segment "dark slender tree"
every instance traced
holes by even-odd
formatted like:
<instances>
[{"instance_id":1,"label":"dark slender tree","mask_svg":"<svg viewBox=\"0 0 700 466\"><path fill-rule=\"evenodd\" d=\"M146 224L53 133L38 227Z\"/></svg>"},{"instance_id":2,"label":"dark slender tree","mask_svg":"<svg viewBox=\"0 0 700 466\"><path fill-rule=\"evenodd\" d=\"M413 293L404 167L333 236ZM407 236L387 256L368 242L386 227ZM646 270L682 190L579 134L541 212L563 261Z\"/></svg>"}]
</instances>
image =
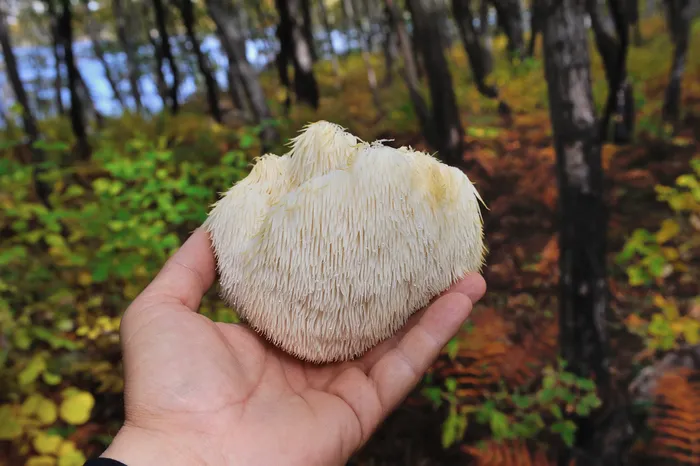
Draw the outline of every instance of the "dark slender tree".
<instances>
[{"instance_id":1,"label":"dark slender tree","mask_svg":"<svg viewBox=\"0 0 700 466\"><path fill-rule=\"evenodd\" d=\"M680 117L681 83L685 68L687 53L689 45L690 27L691 20L693 13L690 0L665 0L668 29L675 47L669 82L666 89L665 98L663 108L663 116L666 121L676 123Z\"/></svg>"},{"instance_id":2,"label":"dark slender tree","mask_svg":"<svg viewBox=\"0 0 700 466\"><path fill-rule=\"evenodd\" d=\"M59 31L65 54L65 63L68 73L68 84L71 100L70 116L72 129L77 141L76 151L79 157L84 160L89 159L91 150L88 140L83 104L79 94L80 80L81 79L74 59L73 46L72 5L70 0L61 0L62 8L59 24Z\"/></svg>"},{"instance_id":3,"label":"dark slender tree","mask_svg":"<svg viewBox=\"0 0 700 466\"><path fill-rule=\"evenodd\" d=\"M224 0L206 0L206 5L209 13L216 26L218 34L222 41L222 45L229 61L229 68L235 68L240 82L228 84L241 87L256 122L262 126L260 137L263 152L269 151L279 138L279 134L270 123L272 116L263 90L253 69L247 59L245 52L244 41L240 19L240 9L235 8Z\"/></svg>"},{"instance_id":4,"label":"dark slender tree","mask_svg":"<svg viewBox=\"0 0 700 466\"><path fill-rule=\"evenodd\" d=\"M222 122L222 115L218 99L218 85L211 69L209 62L202 49L195 32L195 24L194 8L191 0L180 0L178 3L186 30L190 44L196 56L199 70L204 79L207 93L207 101L213 118L218 122Z\"/></svg>"},{"instance_id":5,"label":"dark slender tree","mask_svg":"<svg viewBox=\"0 0 700 466\"><path fill-rule=\"evenodd\" d=\"M394 0L385 0L388 15L389 15L390 26L395 32L403 61L403 67L401 74L406 83L413 108L420 125L421 130L426 140L430 143L436 139L436 131L430 110L420 91L420 82L416 65L412 41L406 29L406 27L400 12Z\"/></svg>"},{"instance_id":6,"label":"dark slender tree","mask_svg":"<svg viewBox=\"0 0 700 466\"><path fill-rule=\"evenodd\" d=\"M44 0L47 6L47 10L50 18L50 29L51 45L54 62L54 89L57 111L59 115L65 115L65 108L62 97L63 81L63 75L61 66L63 54L63 48L60 37L58 28L59 24L59 17L55 7L54 0Z\"/></svg>"},{"instance_id":7,"label":"dark slender tree","mask_svg":"<svg viewBox=\"0 0 700 466\"><path fill-rule=\"evenodd\" d=\"M155 19L159 37L158 43L160 48L160 53L164 60L168 62L169 67L172 79L172 85L168 87L168 91L172 113L176 114L179 110L179 92L180 74L172 52L169 33L167 27L167 11L163 4L162 0L152 0L155 14Z\"/></svg>"},{"instance_id":8,"label":"dark slender tree","mask_svg":"<svg viewBox=\"0 0 700 466\"><path fill-rule=\"evenodd\" d=\"M122 49L125 53L127 73L132 97L137 111L141 112L143 107L139 82L140 73L138 67L137 53L132 41L131 36L127 28L128 17L122 5L122 0L112 0L113 14L118 40Z\"/></svg>"},{"instance_id":9,"label":"dark slender tree","mask_svg":"<svg viewBox=\"0 0 700 466\"><path fill-rule=\"evenodd\" d=\"M631 84L628 79L626 66L628 46L629 26L620 0L608 0L613 20L612 23L601 11L597 0L586 0L587 9L590 17L596 43L603 62L608 86L608 98L600 126L602 142L608 139L611 116L615 122L613 142L620 144L631 142L634 129L634 98Z\"/></svg>"},{"instance_id":10,"label":"dark slender tree","mask_svg":"<svg viewBox=\"0 0 700 466\"><path fill-rule=\"evenodd\" d=\"M606 328L607 295L606 256L607 214L604 196L600 135L593 99L587 33L584 20L586 13L585 0L558 0L547 4L543 25L543 42L546 79L556 158L556 169L559 192L558 203L559 245L559 301L560 347L562 356L568 364L567 369L582 377L591 377L595 380L604 403L603 409L589 417L572 416L577 425L574 449L562 453L559 464L568 465L573 456L578 466L593 465L609 466L622 464L623 443L628 437L628 423L624 404L615 399L610 371L608 336Z\"/></svg>"},{"instance_id":11,"label":"dark slender tree","mask_svg":"<svg viewBox=\"0 0 700 466\"><path fill-rule=\"evenodd\" d=\"M451 75L441 42L440 22L442 9L438 0L407 0L411 7L413 24L415 29L414 36L425 65L425 70L431 97L434 132L433 140L429 141L438 152L440 157L447 163L460 167L464 166L463 157L463 145L464 133L453 87Z\"/></svg>"},{"instance_id":12,"label":"dark slender tree","mask_svg":"<svg viewBox=\"0 0 700 466\"><path fill-rule=\"evenodd\" d=\"M519 0L491 0L497 14L498 21L508 40L507 45L507 50L512 58L519 58L523 56L524 52L524 41L523 18L522 6Z\"/></svg>"},{"instance_id":13,"label":"dark slender tree","mask_svg":"<svg viewBox=\"0 0 700 466\"><path fill-rule=\"evenodd\" d=\"M385 8L383 9L382 24L382 28L384 32L384 39L382 44L382 48L385 60L385 74L383 86L388 87L393 81L393 67L396 59L397 49L396 45L397 39L397 35L392 25L391 12L385 3Z\"/></svg>"},{"instance_id":14,"label":"dark slender tree","mask_svg":"<svg viewBox=\"0 0 700 466\"><path fill-rule=\"evenodd\" d=\"M277 33L281 46L277 61L278 70L282 84L289 87L291 82L288 76L288 63L292 63L294 71L293 88L296 99L309 105L316 109L319 104L319 92L318 85L313 72L313 66L312 45L308 42L303 4L309 0L275 0L280 18Z\"/></svg>"},{"instance_id":15,"label":"dark slender tree","mask_svg":"<svg viewBox=\"0 0 700 466\"><path fill-rule=\"evenodd\" d=\"M93 50L95 55L102 65L106 78L112 91L114 97L123 109L125 107L125 102L120 91L117 78L115 76L106 58L106 54L101 41L100 26L91 16L86 19L86 29L90 38Z\"/></svg>"},{"instance_id":16,"label":"dark slender tree","mask_svg":"<svg viewBox=\"0 0 700 466\"><path fill-rule=\"evenodd\" d=\"M21 116L32 158L34 184L38 198L49 208L48 198L50 191L49 186L41 180L41 169L39 165L45 160L45 155L42 150L34 145L40 138L40 134L33 110L29 104L28 97L19 73L5 12L2 4L0 4L0 45L5 65L5 70L17 102L22 108Z\"/></svg>"},{"instance_id":17,"label":"dark slender tree","mask_svg":"<svg viewBox=\"0 0 700 466\"><path fill-rule=\"evenodd\" d=\"M452 4L454 17L469 61L475 83L479 92L486 97L494 99L499 99L499 90L494 86L486 83L487 73L487 68L484 59L487 53L474 26L474 17L469 6L470 0L453 0ZM510 107L504 102L499 100L499 108L502 113L507 114L511 112Z\"/></svg>"}]
</instances>

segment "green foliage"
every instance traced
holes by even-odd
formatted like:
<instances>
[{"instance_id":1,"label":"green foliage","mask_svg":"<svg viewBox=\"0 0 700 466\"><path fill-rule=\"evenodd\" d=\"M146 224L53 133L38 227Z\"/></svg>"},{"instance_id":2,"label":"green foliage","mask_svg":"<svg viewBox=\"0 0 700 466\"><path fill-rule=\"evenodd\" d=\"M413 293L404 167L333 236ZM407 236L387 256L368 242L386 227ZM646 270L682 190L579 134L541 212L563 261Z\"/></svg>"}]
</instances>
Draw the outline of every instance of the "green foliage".
<instances>
[{"instance_id":1,"label":"green foliage","mask_svg":"<svg viewBox=\"0 0 700 466\"><path fill-rule=\"evenodd\" d=\"M674 218L665 219L657 231L651 232L645 229L638 229L634 231L616 258L617 263L626 267L626 271L630 285L636 286L662 283L664 279L674 273L691 273L686 263L692 252L700 248L700 239L695 232L700 228L700 159L695 159L691 162L692 172L678 177L673 186L656 186L657 198L668 205L675 214Z\"/></svg>"},{"instance_id":2,"label":"green foliage","mask_svg":"<svg viewBox=\"0 0 700 466\"><path fill-rule=\"evenodd\" d=\"M488 427L492 439L499 441L521 439L537 439L546 434L552 434L558 437L569 447L573 444L577 425L568 417L574 415L584 417L600 406L601 402L596 393L596 385L592 380L580 377L565 370L565 363L560 360L558 369L548 366L544 368L539 385L534 387L524 387L513 390L501 383L500 389L484 394L484 401L477 404L465 404L457 394L457 381L452 378L446 379L444 389L429 386L423 389L423 394L437 407L447 402L448 414L443 424L442 445L446 448L461 440L470 421Z\"/></svg>"},{"instance_id":3,"label":"green foliage","mask_svg":"<svg viewBox=\"0 0 700 466\"><path fill-rule=\"evenodd\" d=\"M131 130L132 138L114 139L110 135L124 135L125 128L107 128L88 165L63 165L51 160L45 164L42 179L51 189L47 207L34 194L32 168L9 157L0 158L0 206L3 212L0 223L3 238L0 248L0 404L0 439L11 440L17 445L31 445L30 463L81 465L85 457L67 437L71 428L90 423L95 403L92 393L121 393L123 388L118 337L120 316L128 304L150 280L185 237L205 219L207 211L218 195L246 174L250 163L240 148L229 146L231 141L239 141L239 147L257 130L252 128L235 135L199 125L199 135L188 140L191 150L167 137L151 137L152 128L143 122ZM216 298L206 296L201 312L220 321L235 322L237 316ZM201 153L223 149L217 163L201 159ZM64 151L65 143L48 141L40 143L45 150Z\"/></svg>"},{"instance_id":4,"label":"green foliage","mask_svg":"<svg viewBox=\"0 0 700 466\"><path fill-rule=\"evenodd\" d=\"M678 275L680 281L693 282L699 278L697 269L690 265L700 252L700 203L700 159L691 160L691 171L678 177L673 186L656 186L657 198L668 205L673 213L673 217L665 219L654 233L644 229L637 229L626 243L623 249L617 256L617 263L625 266L630 286L662 285L670 275ZM627 317L626 324L630 331L642 338L649 353L670 351L684 344L694 345L700 343L700 322L696 310L700 305L700 297L684 301L666 297L656 292L652 297L653 311L648 317L635 313Z\"/></svg>"}]
</instances>

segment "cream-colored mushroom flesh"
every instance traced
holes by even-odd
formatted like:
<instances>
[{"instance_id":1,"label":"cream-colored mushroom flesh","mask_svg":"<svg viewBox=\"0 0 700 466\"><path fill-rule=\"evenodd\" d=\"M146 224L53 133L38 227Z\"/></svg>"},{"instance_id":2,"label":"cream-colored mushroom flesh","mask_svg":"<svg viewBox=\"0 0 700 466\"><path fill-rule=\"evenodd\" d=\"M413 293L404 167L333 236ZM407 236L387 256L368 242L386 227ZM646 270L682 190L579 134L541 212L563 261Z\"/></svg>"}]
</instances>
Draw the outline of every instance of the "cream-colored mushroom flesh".
<instances>
[{"instance_id":1,"label":"cream-colored mushroom flesh","mask_svg":"<svg viewBox=\"0 0 700 466\"><path fill-rule=\"evenodd\" d=\"M308 125L293 142L290 152L282 156L266 155L258 159L250 174L227 191L212 208L205 225L210 234L219 272L222 296L252 328L283 350L303 360L318 363L353 359L397 332L411 315L469 272L480 270L485 252L478 193L466 175L427 154L404 147L395 149L379 143L365 143L335 124L321 121Z\"/></svg>"}]
</instances>

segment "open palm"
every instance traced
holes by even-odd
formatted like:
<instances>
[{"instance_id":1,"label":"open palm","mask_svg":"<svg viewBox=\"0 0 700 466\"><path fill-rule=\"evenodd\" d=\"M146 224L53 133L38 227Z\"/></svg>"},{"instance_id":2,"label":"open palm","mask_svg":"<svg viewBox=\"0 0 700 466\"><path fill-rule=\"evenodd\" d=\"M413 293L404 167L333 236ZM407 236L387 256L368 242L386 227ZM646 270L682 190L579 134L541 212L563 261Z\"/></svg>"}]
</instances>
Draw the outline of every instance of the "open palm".
<instances>
[{"instance_id":1,"label":"open palm","mask_svg":"<svg viewBox=\"0 0 700 466\"><path fill-rule=\"evenodd\" d=\"M197 313L200 301L215 279L215 265L207 233L198 229L168 262L161 272L125 312L121 329L125 368L126 423L104 455L134 466L141 464L274 465L342 465L369 437L380 423L403 399L418 382L440 351L467 318L473 303L484 295L485 283L479 275L470 276L455 285L424 310L416 314L396 336L382 343L358 360L337 364L315 365L302 362L276 349L244 325L216 323Z\"/></svg>"}]
</instances>

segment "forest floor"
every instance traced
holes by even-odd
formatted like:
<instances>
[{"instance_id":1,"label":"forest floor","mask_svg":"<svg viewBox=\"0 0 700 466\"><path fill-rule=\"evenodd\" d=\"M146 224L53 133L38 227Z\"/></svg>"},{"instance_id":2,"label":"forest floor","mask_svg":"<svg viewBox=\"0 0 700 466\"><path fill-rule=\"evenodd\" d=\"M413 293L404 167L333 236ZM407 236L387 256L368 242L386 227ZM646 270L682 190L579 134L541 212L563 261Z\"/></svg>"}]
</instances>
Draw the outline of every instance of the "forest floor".
<instances>
[{"instance_id":1,"label":"forest floor","mask_svg":"<svg viewBox=\"0 0 700 466\"><path fill-rule=\"evenodd\" d=\"M447 353L434 368L434 380L425 383L388 419L372 439L350 462L356 466L493 464L549 464L545 453L538 453L538 444L513 440L500 444L492 440L494 425L470 417L463 440L443 448L447 407L434 409L423 389L453 376L457 381L456 394L463 406L480 406L504 385L506 390L537 385L544 367L556 364L557 338L557 247L555 154L552 145L546 86L541 60L535 59L512 66L499 59L492 78L515 113L509 118L499 117L496 102L480 97L470 78L466 58L458 42L449 58L466 137L465 158L472 168L467 171L486 203L484 218L489 253L484 271L489 290L484 298L475 308L450 362ZM633 143L623 146L604 145L603 156L609 212L609 267L611 299L610 327L613 331L614 375L624 386L644 367L645 341L627 330L631 315L643 320L653 313L652 296L661 291L666 298L700 296L698 284L669 279L649 287L630 286L626 271L615 258L636 228L655 230L675 213L656 197L655 186L673 184L678 176L690 172L690 160L700 156L700 53L700 27L695 26L682 88L683 118L672 134L661 122L660 113L673 50L660 19L646 22L641 30L645 43L631 48L628 63L637 106L637 133ZM388 144L426 149L415 120L405 87L398 73L380 92L382 109L375 109L360 56L342 57L342 80L335 78L328 63L317 64L322 98L318 112L296 105L279 128L285 141L308 122L324 119L338 123L365 140L392 139ZM116 387L99 394L90 421L65 434L88 456L100 450L122 416L119 382L97 370L95 361L90 372L102 384ZM205 136L207 151L182 142L199 133L202 117L196 116L189 127L186 119L176 127L161 126L156 138L159 145L176 144L175 157L192 154L216 168L222 154L237 147L216 130ZM145 271L110 288L93 275L94 284L76 268L73 287L91 291L76 293L78 302L91 301L99 292L105 296L102 312L117 317L123 303L112 296L131 297L148 277ZM606 84L599 57L592 46L595 98L600 112L606 95ZM119 365L118 346L112 337L101 346L88 346L92 352L102 351L109 372ZM108 128L103 137L117 146L142 130L123 124ZM16 448L0 439L0 465L32 454L29 444ZM284 97L271 73L262 79L267 92L281 102ZM65 122L51 126L50 136L68 139ZM256 142L244 141L245 128L239 130L240 150L254 152ZM372 57L381 82L385 75L381 57ZM105 169L100 166L84 169L91 181ZM71 382L86 387L96 386L82 374ZM202 110L196 100L185 107L195 115ZM205 301L202 306L218 313L214 301ZM185 224L176 231L182 237L189 231ZM42 385L48 398L59 397ZM65 331L71 341L79 332ZM108 164L97 156L92 164ZM541 435L545 447L552 436ZM26 304L17 298L17 309ZM125 154L134 148L120 148ZM272 110L279 115L280 105Z\"/></svg>"}]
</instances>

